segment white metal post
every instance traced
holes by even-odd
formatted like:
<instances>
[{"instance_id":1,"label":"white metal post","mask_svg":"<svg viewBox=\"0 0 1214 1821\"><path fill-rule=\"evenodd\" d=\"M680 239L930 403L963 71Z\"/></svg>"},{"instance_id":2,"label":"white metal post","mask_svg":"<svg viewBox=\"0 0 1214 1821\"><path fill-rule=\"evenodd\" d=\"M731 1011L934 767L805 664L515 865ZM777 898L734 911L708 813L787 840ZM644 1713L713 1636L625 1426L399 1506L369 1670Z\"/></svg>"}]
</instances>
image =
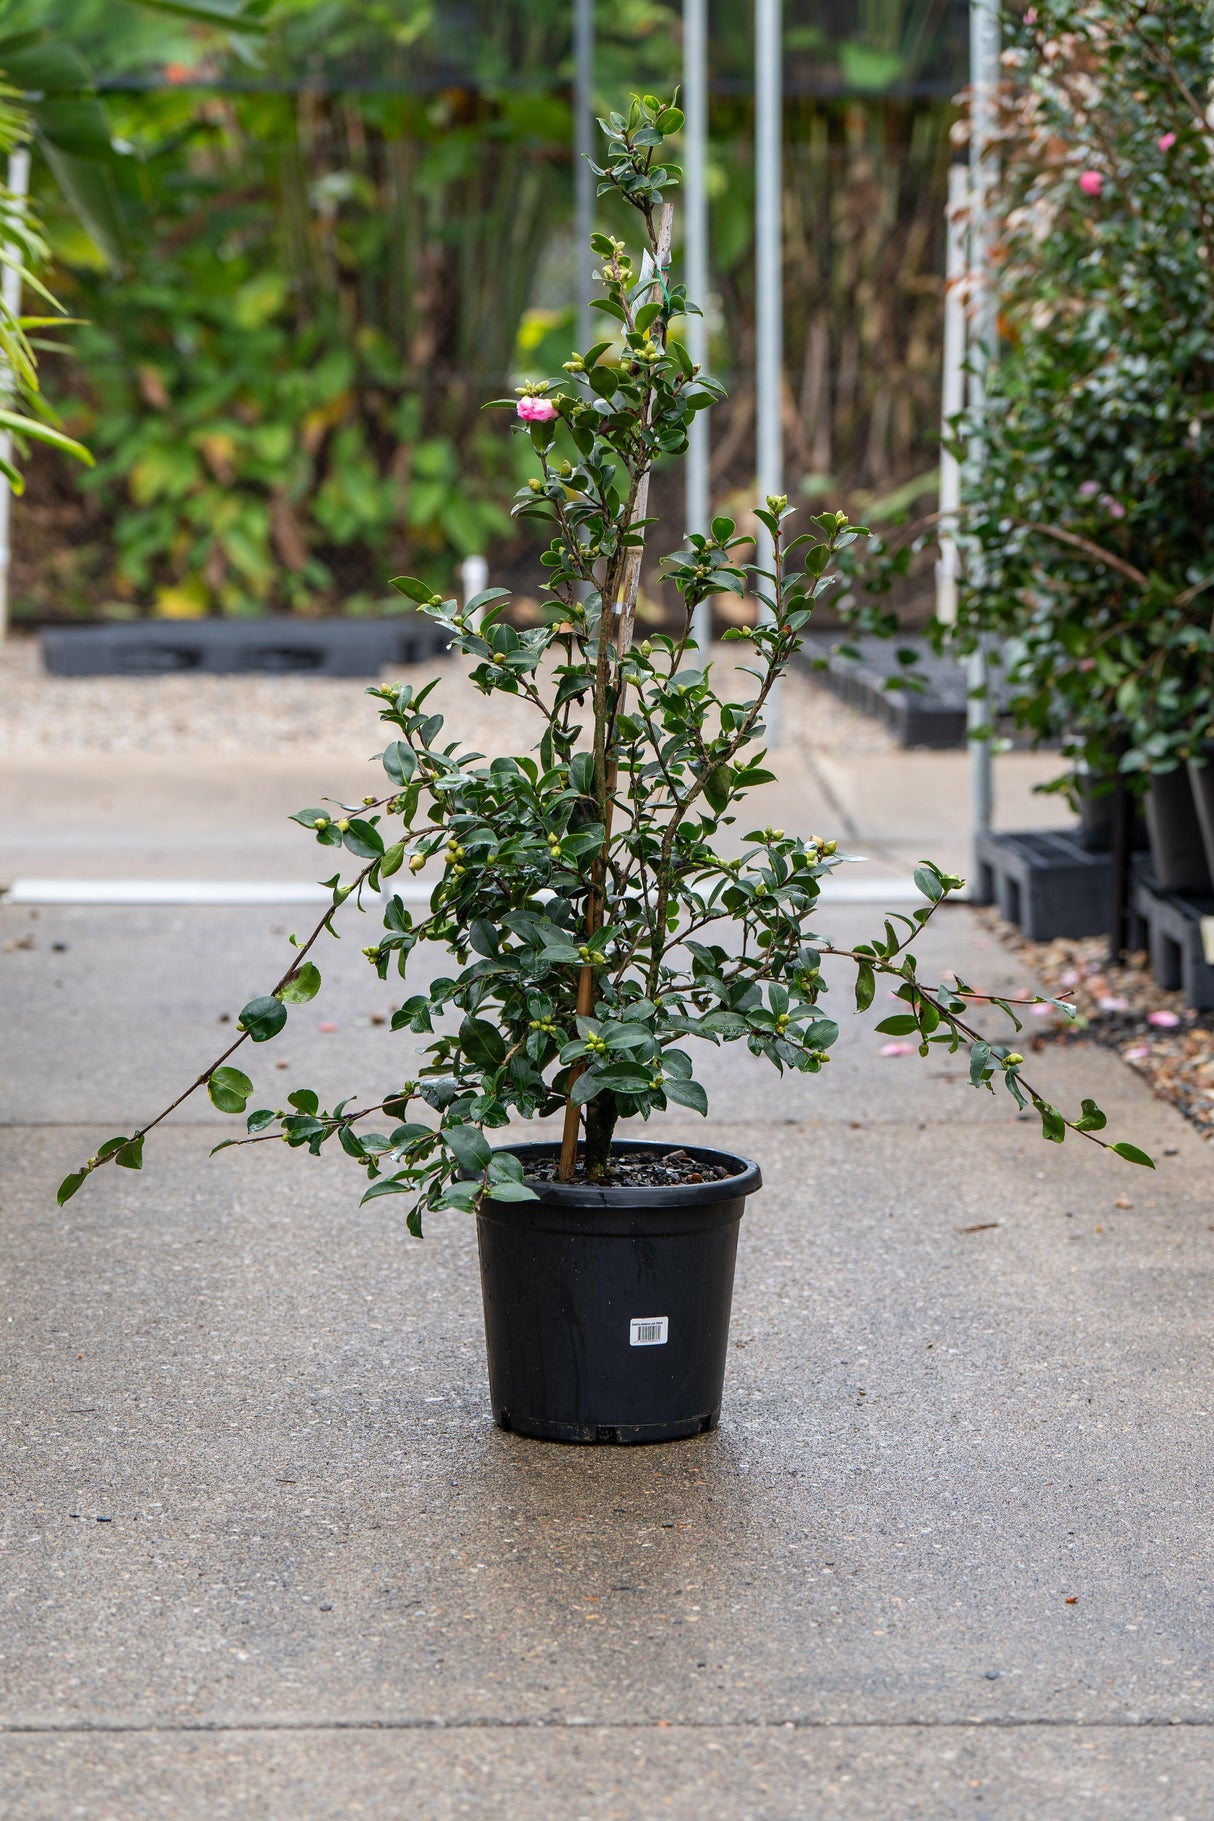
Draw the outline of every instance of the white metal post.
<instances>
[{"instance_id":1,"label":"white metal post","mask_svg":"<svg viewBox=\"0 0 1214 1821\"><path fill-rule=\"evenodd\" d=\"M707 145L707 0L684 0L683 15L684 36L683 55L685 275L689 300L705 312L708 306L708 233L706 167ZM710 467L709 412L698 412L691 422L686 460L686 519L688 531L707 535L710 521ZM693 363L704 369L708 356L707 316L689 315L686 320L687 348ZM706 659L711 644L712 598L696 607L692 628L692 640Z\"/></svg>"},{"instance_id":2,"label":"white metal post","mask_svg":"<svg viewBox=\"0 0 1214 1821\"><path fill-rule=\"evenodd\" d=\"M573 29L575 73L574 96L574 169L577 301L577 328L579 349L583 352L595 341L595 315L590 306L595 293L592 275L597 263L588 243L593 230L596 181L588 161L595 153L594 78L594 0L573 0Z\"/></svg>"},{"instance_id":3,"label":"white metal post","mask_svg":"<svg viewBox=\"0 0 1214 1821\"><path fill-rule=\"evenodd\" d=\"M12 490L7 478L0 474L0 642L6 637L8 625L10 550L10 521ZM30 153L28 147L20 146L11 151L8 164L7 186L18 214L24 212L28 195L30 170ZM12 316L17 317L21 312L22 280L19 265L5 263L0 284L4 305ZM12 376L4 371L0 376L0 400L6 403L12 390ZM0 431L0 449L6 460L11 458L12 434Z\"/></svg>"},{"instance_id":4,"label":"white metal post","mask_svg":"<svg viewBox=\"0 0 1214 1821\"><path fill-rule=\"evenodd\" d=\"M970 0L971 115L970 156L971 321L972 357L969 364L969 390L972 426L970 457L974 479L979 478L984 457L983 421L985 412L987 375L996 349L996 305L991 254L991 192L995 177L994 124L995 93L999 78L1001 43L1000 0ZM990 682L986 642L982 638L969 661L967 723L970 729L972 820L975 832L990 829L993 809L992 749L990 740L972 736L991 721L991 706L986 693ZM974 583L981 586L981 571L971 557Z\"/></svg>"},{"instance_id":5,"label":"white metal post","mask_svg":"<svg viewBox=\"0 0 1214 1821\"><path fill-rule=\"evenodd\" d=\"M756 452L759 497L781 494L783 487L782 389L783 381L782 166L782 0L755 0L755 212L756 234ZM767 725L770 745L779 745L778 695L774 689L768 698ZM773 557L771 537L761 527L755 556L760 569L771 569Z\"/></svg>"},{"instance_id":6,"label":"white metal post","mask_svg":"<svg viewBox=\"0 0 1214 1821\"><path fill-rule=\"evenodd\" d=\"M464 558L460 566L460 577L464 611L466 616L468 609L468 603L488 588L488 563L483 555L473 554ZM478 609L475 614L473 623L475 629L479 630L484 609Z\"/></svg>"},{"instance_id":7,"label":"white metal post","mask_svg":"<svg viewBox=\"0 0 1214 1821\"><path fill-rule=\"evenodd\" d=\"M955 422L965 404L966 314L965 288L968 260L966 213L969 193L968 173L965 164L955 163L949 168L941 421L941 443L939 488L940 556L936 566L936 614L941 624L955 624L957 612L957 514L960 498L960 463L944 442L954 434Z\"/></svg>"}]
</instances>

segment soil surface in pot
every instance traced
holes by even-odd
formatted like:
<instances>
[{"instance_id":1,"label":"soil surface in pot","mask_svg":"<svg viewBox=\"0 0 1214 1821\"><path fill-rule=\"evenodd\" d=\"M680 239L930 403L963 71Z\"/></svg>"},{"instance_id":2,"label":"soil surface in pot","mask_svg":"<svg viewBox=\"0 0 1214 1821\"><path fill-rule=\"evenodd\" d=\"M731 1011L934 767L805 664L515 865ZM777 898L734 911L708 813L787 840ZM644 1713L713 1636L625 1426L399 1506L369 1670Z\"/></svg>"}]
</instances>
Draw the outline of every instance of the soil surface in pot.
<instances>
[{"instance_id":1,"label":"soil surface in pot","mask_svg":"<svg viewBox=\"0 0 1214 1821\"><path fill-rule=\"evenodd\" d=\"M696 1160L683 1150L677 1148L665 1154L619 1152L611 1155L609 1171L601 1178L587 1178L583 1161L579 1156L572 1181L581 1184L593 1180L597 1186L617 1187L624 1189L663 1187L684 1183L690 1184L726 1179L738 1173L724 1166ZM530 1180L555 1182L560 1158L555 1157L527 1162L527 1175Z\"/></svg>"}]
</instances>

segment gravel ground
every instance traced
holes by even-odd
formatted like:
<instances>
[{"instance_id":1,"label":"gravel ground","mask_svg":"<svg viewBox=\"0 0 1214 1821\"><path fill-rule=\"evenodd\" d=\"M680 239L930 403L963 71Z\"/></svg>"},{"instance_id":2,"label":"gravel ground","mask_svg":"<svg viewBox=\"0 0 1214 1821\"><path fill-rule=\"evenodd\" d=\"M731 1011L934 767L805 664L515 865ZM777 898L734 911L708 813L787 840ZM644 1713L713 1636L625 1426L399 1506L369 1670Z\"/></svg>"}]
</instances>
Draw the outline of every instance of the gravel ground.
<instances>
[{"instance_id":1,"label":"gravel ground","mask_svg":"<svg viewBox=\"0 0 1214 1821\"><path fill-rule=\"evenodd\" d=\"M1159 1097L1178 1107L1209 1141L1214 1139L1214 1032L1212 1016L1186 1007L1182 993L1161 990L1152 977L1146 952L1131 954L1120 968L1107 965L1108 937L1031 942L989 908L978 912L979 921L1024 962L1030 977L1024 991L1041 989L1075 1004L1078 1015L1074 1022L1048 1008L1032 1008L1043 1013L1038 1027L1029 1038L1030 1047L1038 1049L1051 1042L1096 1042L1116 1050Z\"/></svg>"},{"instance_id":2,"label":"gravel ground","mask_svg":"<svg viewBox=\"0 0 1214 1821\"><path fill-rule=\"evenodd\" d=\"M0 751L58 751L175 753L193 750L244 752L310 747L372 749L379 732L375 708L358 680L305 677L168 676L141 678L59 678L43 674L36 640L17 635L0 647ZM444 660L386 671L383 678L422 684L438 672L443 680L435 703L461 737L494 752L525 751L538 736L535 715L526 705L499 695L488 701L475 690L454 661ZM805 678L791 676L784 685L784 718L795 748L883 753L893 746L886 731ZM717 661L731 661L736 647L717 650Z\"/></svg>"}]
</instances>

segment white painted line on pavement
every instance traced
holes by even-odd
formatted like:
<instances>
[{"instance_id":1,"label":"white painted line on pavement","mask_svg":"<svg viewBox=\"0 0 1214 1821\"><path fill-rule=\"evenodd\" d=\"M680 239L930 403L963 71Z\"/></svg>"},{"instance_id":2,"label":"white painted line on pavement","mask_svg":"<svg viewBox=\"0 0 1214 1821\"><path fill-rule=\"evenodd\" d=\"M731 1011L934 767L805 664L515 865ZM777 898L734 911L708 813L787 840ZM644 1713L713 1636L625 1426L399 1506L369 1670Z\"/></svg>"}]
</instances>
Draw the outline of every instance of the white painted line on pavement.
<instances>
[{"instance_id":1,"label":"white painted line on pavement","mask_svg":"<svg viewBox=\"0 0 1214 1821\"><path fill-rule=\"evenodd\" d=\"M329 902L331 894L327 887L307 882L179 880L83 880L24 878L0 887L1 903L48 905L285 905ZM827 904L923 904L927 902L909 878L851 878L823 880L822 900ZM411 882L390 886L408 904L429 904L432 886ZM964 900L969 893L953 893L953 901Z\"/></svg>"}]
</instances>

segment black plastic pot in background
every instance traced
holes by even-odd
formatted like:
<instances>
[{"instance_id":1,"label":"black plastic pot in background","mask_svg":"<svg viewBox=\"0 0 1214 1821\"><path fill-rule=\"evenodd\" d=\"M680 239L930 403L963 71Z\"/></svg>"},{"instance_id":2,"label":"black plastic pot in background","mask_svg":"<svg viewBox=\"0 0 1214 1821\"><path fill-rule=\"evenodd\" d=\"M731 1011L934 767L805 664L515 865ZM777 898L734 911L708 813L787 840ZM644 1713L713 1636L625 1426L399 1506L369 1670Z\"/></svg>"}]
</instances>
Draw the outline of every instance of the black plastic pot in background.
<instances>
[{"instance_id":1,"label":"black plastic pot in background","mask_svg":"<svg viewBox=\"0 0 1214 1821\"><path fill-rule=\"evenodd\" d=\"M1165 890L1197 896L1208 896L1214 891L1188 770L1182 765L1167 773L1152 774L1147 794L1146 807L1153 871L1158 885Z\"/></svg>"},{"instance_id":2,"label":"black plastic pot in background","mask_svg":"<svg viewBox=\"0 0 1214 1821\"><path fill-rule=\"evenodd\" d=\"M698 1162L729 1167L734 1174L721 1180L634 1189L529 1181L538 1201L483 1203L477 1219L491 1397L495 1421L505 1429L544 1439L583 1443L640 1443L681 1439L715 1428L720 1415L738 1230L747 1197L762 1187L758 1165L731 1154L689 1144L680 1147ZM522 1163L555 1156L560 1146L540 1142L507 1147ZM678 1144L627 1139L616 1150L659 1158Z\"/></svg>"},{"instance_id":3,"label":"black plastic pot in background","mask_svg":"<svg viewBox=\"0 0 1214 1821\"><path fill-rule=\"evenodd\" d=\"M1206 747L1200 758L1189 759L1188 772L1198 824L1200 828L1208 873L1214 878L1214 747Z\"/></svg>"},{"instance_id":4,"label":"black plastic pot in background","mask_svg":"<svg viewBox=\"0 0 1214 1821\"><path fill-rule=\"evenodd\" d=\"M1109 852L1113 845L1118 779L1097 779L1082 768L1075 774L1080 820L1080 839L1084 850L1094 853ZM1143 851L1149 846L1149 839L1140 796L1134 794L1131 800L1129 838L1131 851Z\"/></svg>"}]
</instances>

